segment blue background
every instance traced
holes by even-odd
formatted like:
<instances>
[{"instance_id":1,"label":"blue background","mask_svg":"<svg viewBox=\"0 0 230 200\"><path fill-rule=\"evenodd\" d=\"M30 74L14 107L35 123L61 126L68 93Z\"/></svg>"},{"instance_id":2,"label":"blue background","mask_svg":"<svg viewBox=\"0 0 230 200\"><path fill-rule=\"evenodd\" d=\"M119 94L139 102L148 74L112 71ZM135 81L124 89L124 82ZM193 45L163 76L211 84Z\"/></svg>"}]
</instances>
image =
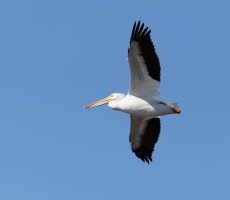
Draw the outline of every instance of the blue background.
<instances>
[{"instance_id":1,"label":"blue background","mask_svg":"<svg viewBox=\"0 0 230 200\"><path fill-rule=\"evenodd\" d=\"M23 200L78 199L82 200L97 199L130 199L134 200L147 199L203 200L230 199L230 170L229 89L230 84L229 77L230 15L229 11L230 3L226 0L212 1L204 0L184 1L180 0L168 1L120 1L73 1L42 0L38 1L20 0L0 0L0 200ZM105 106L89 110L81 109L87 104L116 92L127 93L129 82L129 70L127 60L127 51L131 31L134 21L139 19L152 29L151 35L161 62L162 70L161 97L163 101L178 102L182 110L182 114L162 117L162 131L154 153L153 162L149 165L136 158L131 151L128 139L129 127L129 115L111 110Z\"/></svg>"}]
</instances>

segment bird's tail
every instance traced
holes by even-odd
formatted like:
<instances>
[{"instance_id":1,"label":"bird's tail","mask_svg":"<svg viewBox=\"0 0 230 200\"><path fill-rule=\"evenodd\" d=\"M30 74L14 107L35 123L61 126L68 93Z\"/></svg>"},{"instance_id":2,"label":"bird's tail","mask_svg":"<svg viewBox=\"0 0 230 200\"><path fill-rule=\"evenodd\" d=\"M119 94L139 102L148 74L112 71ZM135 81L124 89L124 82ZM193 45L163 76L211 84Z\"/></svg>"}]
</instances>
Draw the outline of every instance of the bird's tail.
<instances>
[{"instance_id":1,"label":"bird's tail","mask_svg":"<svg viewBox=\"0 0 230 200\"><path fill-rule=\"evenodd\" d=\"M174 113L179 114L181 113L181 111L178 105L176 104L178 103L167 103L169 107L170 106L171 107L174 112Z\"/></svg>"}]
</instances>

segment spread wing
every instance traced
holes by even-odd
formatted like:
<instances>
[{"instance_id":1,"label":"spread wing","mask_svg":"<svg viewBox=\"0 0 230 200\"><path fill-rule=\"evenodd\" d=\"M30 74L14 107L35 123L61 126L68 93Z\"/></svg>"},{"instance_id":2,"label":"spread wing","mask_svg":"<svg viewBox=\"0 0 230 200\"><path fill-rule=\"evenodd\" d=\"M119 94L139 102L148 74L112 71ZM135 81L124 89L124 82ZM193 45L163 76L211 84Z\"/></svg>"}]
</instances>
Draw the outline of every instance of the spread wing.
<instances>
[{"instance_id":1,"label":"spread wing","mask_svg":"<svg viewBox=\"0 0 230 200\"><path fill-rule=\"evenodd\" d=\"M129 141L131 142L131 146L132 150L136 155L139 158L143 161L149 163L149 161L152 161L152 152L154 151L154 147L158 140L158 139L160 132L160 118L148 118L130 115L131 121L131 126L130 130Z\"/></svg>"},{"instance_id":2,"label":"spread wing","mask_svg":"<svg viewBox=\"0 0 230 200\"><path fill-rule=\"evenodd\" d=\"M140 24L140 20L136 25L136 21L133 27L130 41L130 45L128 51L128 59L130 67L131 79L131 83L129 91L129 94L137 96L141 96L152 97L158 98L159 96L158 88L160 80L160 73L161 69L160 67L160 63L153 44L151 40L150 35L151 30L148 30L148 27L144 27L144 23Z\"/></svg>"}]
</instances>

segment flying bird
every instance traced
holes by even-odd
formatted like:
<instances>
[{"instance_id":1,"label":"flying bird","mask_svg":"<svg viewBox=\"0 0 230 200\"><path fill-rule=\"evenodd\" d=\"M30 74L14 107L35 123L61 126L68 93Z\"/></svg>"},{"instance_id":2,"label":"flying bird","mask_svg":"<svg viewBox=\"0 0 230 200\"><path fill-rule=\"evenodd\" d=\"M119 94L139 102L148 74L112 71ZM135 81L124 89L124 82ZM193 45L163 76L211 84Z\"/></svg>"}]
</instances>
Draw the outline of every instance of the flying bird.
<instances>
[{"instance_id":1,"label":"flying bird","mask_svg":"<svg viewBox=\"0 0 230 200\"><path fill-rule=\"evenodd\" d=\"M158 140L161 127L160 116L171 114L179 114L181 111L176 103L165 102L160 100L159 86L161 77L161 69L159 59L155 51L155 49L150 37L151 30L139 21L134 23L131 35L130 44L128 50L128 60L130 68L131 78L131 82L128 94L114 93L109 96L108 97L86 106L83 108L91 108L105 104L108 104L109 107L115 110L121 111L129 114L131 123L130 127L129 140L131 144L131 148L135 155L143 161L149 163L152 159L152 152L154 151L154 147Z\"/></svg>"}]
</instances>

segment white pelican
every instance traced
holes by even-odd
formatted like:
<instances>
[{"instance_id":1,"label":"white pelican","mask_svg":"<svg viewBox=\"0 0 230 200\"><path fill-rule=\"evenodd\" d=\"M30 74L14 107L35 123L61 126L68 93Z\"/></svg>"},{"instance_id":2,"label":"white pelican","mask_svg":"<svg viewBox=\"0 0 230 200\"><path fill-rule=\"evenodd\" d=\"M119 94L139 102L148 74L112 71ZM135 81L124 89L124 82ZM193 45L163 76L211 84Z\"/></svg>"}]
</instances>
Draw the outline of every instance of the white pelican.
<instances>
[{"instance_id":1,"label":"white pelican","mask_svg":"<svg viewBox=\"0 0 230 200\"><path fill-rule=\"evenodd\" d=\"M115 110L121 111L130 114L131 124L129 138L132 150L136 155L139 158L143 161L149 163L152 159L152 153L160 133L160 116L170 114L178 114L181 112L176 103L167 103L160 100L159 91L158 91L160 80L160 63L153 44L150 37L151 30L148 30L148 26L144 28L144 24L139 21L136 25L136 21L133 26L128 53L128 58L131 75L131 83L128 94L126 95L119 93L114 93L109 96L108 97L86 106L83 108L91 108L108 103L108 106Z\"/></svg>"}]
</instances>

